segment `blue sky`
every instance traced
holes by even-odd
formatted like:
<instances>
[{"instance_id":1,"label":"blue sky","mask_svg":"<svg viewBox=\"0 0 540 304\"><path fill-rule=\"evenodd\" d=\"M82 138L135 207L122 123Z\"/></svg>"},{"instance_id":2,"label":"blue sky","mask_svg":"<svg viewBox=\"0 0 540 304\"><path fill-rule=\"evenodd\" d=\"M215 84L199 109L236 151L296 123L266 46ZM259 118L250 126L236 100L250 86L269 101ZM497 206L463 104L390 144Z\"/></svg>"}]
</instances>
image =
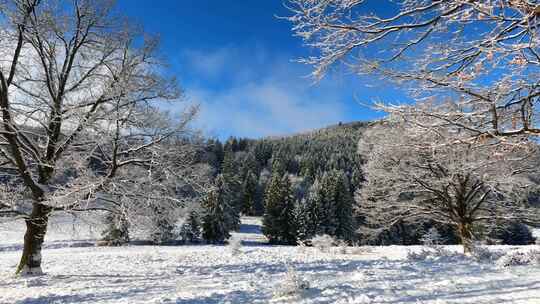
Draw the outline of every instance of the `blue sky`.
<instances>
[{"instance_id":1,"label":"blue sky","mask_svg":"<svg viewBox=\"0 0 540 304\"><path fill-rule=\"evenodd\" d=\"M226 1L204 0L167 0L155 1L133 0L119 0L118 5L120 10L144 26L146 31L160 35L162 43L162 52L170 63L171 72L176 75L185 92L186 103L199 103L202 109L194 126L203 130L207 136L223 138L230 136L257 137L295 133L337 123L341 121L367 120L382 116L359 104L377 100L396 102L403 96L389 84L348 75L342 71L336 71L320 82L315 84L308 76L311 68L293 60L310 54L310 50L302 46L301 40L293 36L288 22L275 17L289 14L280 0L251 1L245 0Z\"/></svg>"}]
</instances>

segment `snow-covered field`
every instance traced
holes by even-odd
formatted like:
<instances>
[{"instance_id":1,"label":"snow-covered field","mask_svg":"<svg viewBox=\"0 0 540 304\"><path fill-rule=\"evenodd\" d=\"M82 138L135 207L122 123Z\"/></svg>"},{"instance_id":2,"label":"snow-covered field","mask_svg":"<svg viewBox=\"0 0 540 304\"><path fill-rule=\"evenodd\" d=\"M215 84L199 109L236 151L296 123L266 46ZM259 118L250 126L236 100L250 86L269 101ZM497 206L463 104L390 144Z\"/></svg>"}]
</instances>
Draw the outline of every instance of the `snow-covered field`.
<instances>
[{"instance_id":1,"label":"snow-covered field","mask_svg":"<svg viewBox=\"0 0 540 304\"><path fill-rule=\"evenodd\" d=\"M263 244L264 238L260 235L258 218L244 218L242 231L234 236L245 241L240 254L234 254L227 246L179 246L175 247L135 246L111 248L105 247L84 247L97 234L89 226L74 236L75 242L69 240L69 221L57 220L58 225L53 225L43 254L45 277L17 278L12 275L20 254L19 250L23 229L21 223L0 228L0 303L244 303L513 303L540 303L540 266L518 266L500 269L492 262L479 262L466 258L458 258L424 261L411 261L406 258L408 250L418 250L422 248L395 246L365 248L361 250L350 248L345 255L337 247L323 253L314 248L268 246ZM292 285L291 277L304 286L295 294L285 294ZM539 249L537 245L524 248L497 247L504 251ZM459 247L448 246L451 251Z\"/></svg>"}]
</instances>

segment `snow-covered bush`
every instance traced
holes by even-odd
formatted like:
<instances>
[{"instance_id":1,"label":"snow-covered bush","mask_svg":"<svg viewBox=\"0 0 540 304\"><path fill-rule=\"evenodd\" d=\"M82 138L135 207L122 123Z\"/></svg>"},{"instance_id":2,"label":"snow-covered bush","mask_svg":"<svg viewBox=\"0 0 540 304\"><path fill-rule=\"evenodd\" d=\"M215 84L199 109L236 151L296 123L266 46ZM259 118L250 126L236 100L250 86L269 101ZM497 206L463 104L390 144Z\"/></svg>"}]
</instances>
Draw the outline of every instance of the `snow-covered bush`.
<instances>
[{"instance_id":1,"label":"snow-covered bush","mask_svg":"<svg viewBox=\"0 0 540 304\"><path fill-rule=\"evenodd\" d=\"M516 251L510 252L498 259L496 263L498 267L504 268L505 267L517 266L536 265L540 265L540 251L536 250L532 250L527 252Z\"/></svg>"},{"instance_id":2,"label":"snow-covered bush","mask_svg":"<svg viewBox=\"0 0 540 304\"><path fill-rule=\"evenodd\" d=\"M374 303L374 300L368 296L364 294L360 294L362 295L357 295L339 299L335 304L369 304Z\"/></svg>"},{"instance_id":3,"label":"snow-covered bush","mask_svg":"<svg viewBox=\"0 0 540 304\"><path fill-rule=\"evenodd\" d=\"M299 275L297 271L291 266L287 266L287 271L283 280L282 283L276 286L274 292L274 297L292 297L290 296L298 297L302 296L304 291L310 288L310 283Z\"/></svg>"},{"instance_id":4,"label":"snow-covered bush","mask_svg":"<svg viewBox=\"0 0 540 304\"><path fill-rule=\"evenodd\" d=\"M507 245L525 245L534 244L536 240L530 228L526 225L522 223L518 222L512 222L508 224L498 225L489 232L488 236L490 239L494 239L496 243Z\"/></svg>"},{"instance_id":5,"label":"snow-covered bush","mask_svg":"<svg viewBox=\"0 0 540 304\"><path fill-rule=\"evenodd\" d=\"M407 253L407 260L412 261L424 261L428 259L433 255L434 252L435 251L423 248L418 252L411 250L410 249Z\"/></svg>"},{"instance_id":6,"label":"snow-covered bush","mask_svg":"<svg viewBox=\"0 0 540 304\"><path fill-rule=\"evenodd\" d=\"M534 265L540 266L540 251L538 250L531 250L529 253L529 255L531 259L531 263Z\"/></svg>"},{"instance_id":7,"label":"snow-covered bush","mask_svg":"<svg viewBox=\"0 0 540 304\"><path fill-rule=\"evenodd\" d=\"M298 240L297 244L298 252L306 253L308 247L310 247L308 243L308 241L300 240Z\"/></svg>"},{"instance_id":8,"label":"snow-covered bush","mask_svg":"<svg viewBox=\"0 0 540 304\"><path fill-rule=\"evenodd\" d=\"M241 247L242 248L241 240L235 237L228 239L228 248L232 256L235 256L242 253Z\"/></svg>"},{"instance_id":9,"label":"snow-covered bush","mask_svg":"<svg viewBox=\"0 0 540 304\"><path fill-rule=\"evenodd\" d=\"M310 241L313 247L317 248L319 251L324 252L328 252L331 247L338 242L331 236L325 234L323 235L318 235L312 238Z\"/></svg>"},{"instance_id":10,"label":"snow-covered bush","mask_svg":"<svg viewBox=\"0 0 540 304\"><path fill-rule=\"evenodd\" d=\"M502 256L502 252L498 251L490 250L488 247L484 246L474 245L471 250L470 254L473 259L479 262L492 262L497 260Z\"/></svg>"},{"instance_id":11,"label":"snow-covered bush","mask_svg":"<svg viewBox=\"0 0 540 304\"><path fill-rule=\"evenodd\" d=\"M365 246L356 246L356 245L350 247L350 254L356 255L360 255L370 253L373 251L371 247Z\"/></svg>"},{"instance_id":12,"label":"snow-covered bush","mask_svg":"<svg viewBox=\"0 0 540 304\"><path fill-rule=\"evenodd\" d=\"M442 244L444 240L438 230L435 227L431 227L420 239L420 240L425 246L429 246L430 247Z\"/></svg>"},{"instance_id":13,"label":"snow-covered bush","mask_svg":"<svg viewBox=\"0 0 540 304\"><path fill-rule=\"evenodd\" d=\"M341 254L347 254L349 246L347 242L342 240L338 240L336 243L336 245L338 249L338 253Z\"/></svg>"},{"instance_id":14,"label":"snow-covered bush","mask_svg":"<svg viewBox=\"0 0 540 304\"><path fill-rule=\"evenodd\" d=\"M430 261L444 261L449 262L463 259L464 255L460 253L448 250L442 247L437 247L433 248L429 247L423 247L420 251L416 252L411 250L407 252L407 259L411 261L417 262Z\"/></svg>"}]
</instances>

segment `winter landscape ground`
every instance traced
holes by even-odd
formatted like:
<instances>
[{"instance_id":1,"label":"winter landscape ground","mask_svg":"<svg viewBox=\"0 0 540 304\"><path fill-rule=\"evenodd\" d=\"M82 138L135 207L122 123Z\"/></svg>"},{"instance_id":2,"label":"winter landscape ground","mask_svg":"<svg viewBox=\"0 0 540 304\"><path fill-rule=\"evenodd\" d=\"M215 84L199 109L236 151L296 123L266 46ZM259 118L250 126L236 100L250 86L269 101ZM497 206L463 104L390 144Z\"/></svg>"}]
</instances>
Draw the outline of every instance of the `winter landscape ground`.
<instances>
[{"instance_id":1,"label":"winter landscape ground","mask_svg":"<svg viewBox=\"0 0 540 304\"><path fill-rule=\"evenodd\" d=\"M20 278L13 275L20 254L23 226L19 223L1 225L0 256L0 303L193 303L458 303L540 303L540 266L526 266L500 267L493 261L477 261L459 254L429 257L424 260L413 260L406 258L409 251L419 251L423 248L399 246L347 248L346 253L341 248L329 248L325 253L313 247L268 246L260 232L260 218L243 218L241 231L232 237L243 240L239 253L226 246L197 245L191 246L150 246L94 247L94 241L100 234L89 224L63 217L54 219L44 249L45 276ZM536 246L498 246L489 248L495 251L526 251L540 248ZM460 246L446 246L449 251L459 252Z\"/></svg>"},{"instance_id":2,"label":"winter landscape ground","mask_svg":"<svg viewBox=\"0 0 540 304\"><path fill-rule=\"evenodd\" d=\"M427 304L540 303L540 0L298 0L264 1L0 0L0 304L119 303L362 303Z\"/></svg>"}]
</instances>

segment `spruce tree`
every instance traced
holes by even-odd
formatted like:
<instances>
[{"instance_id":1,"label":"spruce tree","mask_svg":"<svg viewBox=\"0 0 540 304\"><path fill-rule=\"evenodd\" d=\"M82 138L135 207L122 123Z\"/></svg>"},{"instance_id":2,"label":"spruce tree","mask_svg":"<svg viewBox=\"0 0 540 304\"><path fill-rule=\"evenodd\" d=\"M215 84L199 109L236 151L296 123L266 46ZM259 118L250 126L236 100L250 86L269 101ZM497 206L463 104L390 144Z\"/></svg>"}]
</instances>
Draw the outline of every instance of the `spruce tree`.
<instances>
[{"instance_id":1,"label":"spruce tree","mask_svg":"<svg viewBox=\"0 0 540 304\"><path fill-rule=\"evenodd\" d=\"M150 235L151 240L154 244L158 245L167 243L174 239L174 235L173 230L174 230L174 226L168 212L164 207L157 205L152 207L153 211L152 218L153 225L153 229Z\"/></svg>"},{"instance_id":2,"label":"spruce tree","mask_svg":"<svg viewBox=\"0 0 540 304\"><path fill-rule=\"evenodd\" d=\"M265 212L263 216L262 227L262 231L264 235L268 238L271 243L278 243L280 238L281 230L281 221L280 223L281 213L282 194L283 192L281 182L281 177L277 173L272 175L272 177L270 181L267 185L264 202L265 202Z\"/></svg>"},{"instance_id":3,"label":"spruce tree","mask_svg":"<svg viewBox=\"0 0 540 304\"><path fill-rule=\"evenodd\" d=\"M246 215L254 215L255 213L257 194L257 180L254 173L249 170L242 186L242 200L241 198L242 206L242 213Z\"/></svg>"},{"instance_id":4,"label":"spruce tree","mask_svg":"<svg viewBox=\"0 0 540 304\"><path fill-rule=\"evenodd\" d=\"M337 223L335 234L336 237L343 240L352 240L354 234L353 205L354 201L350 189L348 178L341 170L333 174L336 184L334 196L336 205L335 212L336 212L335 216Z\"/></svg>"},{"instance_id":5,"label":"spruce tree","mask_svg":"<svg viewBox=\"0 0 540 304\"><path fill-rule=\"evenodd\" d=\"M272 156L272 146L267 140L263 139L256 142L253 147L253 152L258 163L261 167L262 167L266 166L268 161Z\"/></svg>"},{"instance_id":6,"label":"spruce tree","mask_svg":"<svg viewBox=\"0 0 540 304\"><path fill-rule=\"evenodd\" d=\"M218 171L216 172L221 172L221 166L223 161L224 155L223 146L219 140L212 140L211 138L208 142L209 150L214 156L215 159L210 162L210 166L211 165Z\"/></svg>"},{"instance_id":7,"label":"spruce tree","mask_svg":"<svg viewBox=\"0 0 540 304\"><path fill-rule=\"evenodd\" d=\"M103 240L109 246L120 246L129 242L129 224L127 220L123 214L111 212L106 217L106 222L107 228L102 232Z\"/></svg>"},{"instance_id":8,"label":"spruce tree","mask_svg":"<svg viewBox=\"0 0 540 304\"><path fill-rule=\"evenodd\" d=\"M229 210L233 213L229 219L233 220L229 223L232 230L238 230L240 225L240 213L242 209L242 184L240 184L238 167L235 158L234 152L229 148L225 150L225 152L222 167L222 173L216 177L216 184L223 190L225 203L233 209Z\"/></svg>"},{"instance_id":9,"label":"spruce tree","mask_svg":"<svg viewBox=\"0 0 540 304\"><path fill-rule=\"evenodd\" d=\"M336 208L337 208L335 198L337 183L334 176L333 176L332 172L325 172L322 177L320 187L318 190L318 208L319 216L317 228L317 234L325 234L335 236L338 224L336 216L337 211Z\"/></svg>"},{"instance_id":10,"label":"spruce tree","mask_svg":"<svg viewBox=\"0 0 540 304\"><path fill-rule=\"evenodd\" d=\"M255 157L254 153L251 151L246 153L242 153L243 157L240 164L240 171L238 175L244 181L246 177L249 172L257 176L260 174L261 168Z\"/></svg>"},{"instance_id":11,"label":"spruce tree","mask_svg":"<svg viewBox=\"0 0 540 304\"><path fill-rule=\"evenodd\" d=\"M292 194L290 182L288 176L276 165L270 182L267 187L265 199L265 212L263 218L263 225L262 230L264 235L269 239L270 243L277 244L296 244L296 239L297 230L295 220L295 214L294 199Z\"/></svg>"},{"instance_id":12,"label":"spruce tree","mask_svg":"<svg viewBox=\"0 0 540 304\"><path fill-rule=\"evenodd\" d=\"M223 159L223 161L221 167L221 174L222 174L227 177L233 177L237 175L238 173L237 166L235 161L235 157L234 153L230 147L224 150Z\"/></svg>"},{"instance_id":13,"label":"spruce tree","mask_svg":"<svg viewBox=\"0 0 540 304\"><path fill-rule=\"evenodd\" d=\"M203 200L204 215L202 219L203 239L210 243L222 243L230 237L228 219L226 212L223 190L217 187L210 191L204 201Z\"/></svg>"},{"instance_id":14,"label":"spruce tree","mask_svg":"<svg viewBox=\"0 0 540 304\"><path fill-rule=\"evenodd\" d=\"M182 226L180 231L180 235L183 241L194 243L198 241L201 235L201 229L199 221L199 217L196 211L194 210L190 212L186 221Z\"/></svg>"},{"instance_id":15,"label":"spruce tree","mask_svg":"<svg viewBox=\"0 0 540 304\"><path fill-rule=\"evenodd\" d=\"M293 245L297 244L297 231L295 211L295 206L294 197L292 193L291 184L288 176L285 173L281 182L283 193L282 214L281 219L283 226L281 237L283 243Z\"/></svg>"},{"instance_id":16,"label":"spruce tree","mask_svg":"<svg viewBox=\"0 0 540 304\"><path fill-rule=\"evenodd\" d=\"M318 234L322 234L324 233L321 228L321 195L322 193L319 181L316 179L309 189L307 197L298 204L297 211L298 238L305 241L309 240Z\"/></svg>"},{"instance_id":17,"label":"spruce tree","mask_svg":"<svg viewBox=\"0 0 540 304\"><path fill-rule=\"evenodd\" d=\"M307 198L298 211L305 218L298 221L299 231L302 238L307 240L316 235L327 234L345 240L351 240L354 234L353 205L353 201L347 176L341 171L334 170L324 174L320 183L318 177L310 188Z\"/></svg>"},{"instance_id":18,"label":"spruce tree","mask_svg":"<svg viewBox=\"0 0 540 304\"><path fill-rule=\"evenodd\" d=\"M306 241L311 239L314 235L314 231L312 223L312 219L310 213L310 203L307 199L302 199L296 203L295 215L296 219L297 233L297 239L301 241Z\"/></svg>"},{"instance_id":19,"label":"spruce tree","mask_svg":"<svg viewBox=\"0 0 540 304\"><path fill-rule=\"evenodd\" d=\"M225 220L227 227L228 231L238 230L240 226L240 201L238 193L241 192L237 189L236 185L232 185L225 175L221 174L216 177L214 182L216 188L220 194L221 204L223 207Z\"/></svg>"}]
</instances>

